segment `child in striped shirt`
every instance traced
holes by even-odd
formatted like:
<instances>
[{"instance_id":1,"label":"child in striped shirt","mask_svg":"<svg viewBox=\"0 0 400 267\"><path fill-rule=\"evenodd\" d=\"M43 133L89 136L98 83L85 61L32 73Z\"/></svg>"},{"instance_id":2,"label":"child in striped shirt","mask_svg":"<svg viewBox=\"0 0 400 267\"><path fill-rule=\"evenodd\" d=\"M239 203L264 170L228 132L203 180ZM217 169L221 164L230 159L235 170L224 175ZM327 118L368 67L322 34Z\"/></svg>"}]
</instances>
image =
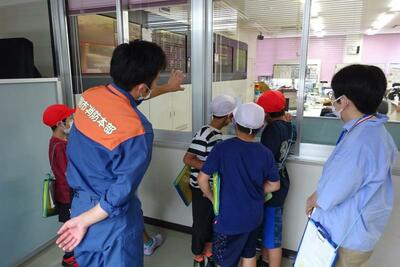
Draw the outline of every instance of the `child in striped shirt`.
<instances>
[{"instance_id":1,"label":"child in striped shirt","mask_svg":"<svg viewBox=\"0 0 400 267\"><path fill-rule=\"evenodd\" d=\"M214 98L211 105L211 109L213 118L210 124L204 126L196 133L188 150L183 159L184 163L191 167L191 172L190 183L192 191L192 211L193 221L192 244L192 252L194 255L194 267L205 267L205 256L207 259L207 267L211 267L216 266L212 259L212 246L213 224L214 216L212 203L208 199L204 197L197 182L197 176L207 158L208 155L216 143L222 140L222 134L221 129L229 124L232 118L232 113L236 106L236 101L234 97L226 95L221 95Z\"/></svg>"}]
</instances>

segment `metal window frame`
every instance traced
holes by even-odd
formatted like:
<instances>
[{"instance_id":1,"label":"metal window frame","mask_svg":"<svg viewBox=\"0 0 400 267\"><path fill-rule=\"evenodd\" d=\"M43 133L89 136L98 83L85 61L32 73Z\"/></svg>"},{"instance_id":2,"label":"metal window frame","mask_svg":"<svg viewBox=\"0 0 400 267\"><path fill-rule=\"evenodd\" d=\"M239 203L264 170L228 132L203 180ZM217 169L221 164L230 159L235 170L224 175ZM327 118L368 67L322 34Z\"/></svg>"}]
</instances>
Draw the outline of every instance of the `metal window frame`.
<instances>
[{"instance_id":1,"label":"metal window frame","mask_svg":"<svg viewBox=\"0 0 400 267\"><path fill-rule=\"evenodd\" d=\"M199 73L203 72L204 64L212 64L212 57L207 63L204 59L205 50L204 49L206 42L205 37L204 17L205 9L211 5L212 8L212 0L190 0L190 6L192 18L191 23L192 30L191 31L191 51L194 51L194 43L201 46L203 48L196 48L200 52L191 56L191 77L198 77L197 81L191 80L192 88L192 131L188 132L154 129L155 137L154 145L172 148L186 149L197 129L204 125L206 115L202 115L204 108L203 108L207 101L203 102L205 98L205 82L204 75L208 75L208 72L200 77ZM118 44L129 42L129 9L128 0L116 0L117 28ZM208 14L211 14L210 20L212 25L212 9L208 10ZM209 90L211 91L212 77L209 80ZM211 39L212 37L212 26L208 30L208 36L211 32ZM195 32L193 29L195 24L198 28ZM206 5L206 2L210 2L210 5Z\"/></svg>"},{"instance_id":2,"label":"metal window frame","mask_svg":"<svg viewBox=\"0 0 400 267\"><path fill-rule=\"evenodd\" d=\"M181 132L173 131L155 130L156 145L164 147L173 148L186 149L191 140L193 135L205 124L211 121L211 102L212 98L213 62L213 0L191 0L190 4L191 14L191 51L197 51L191 54L191 73L192 95L192 132Z\"/></svg>"},{"instance_id":3,"label":"metal window frame","mask_svg":"<svg viewBox=\"0 0 400 267\"><path fill-rule=\"evenodd\" d=\"M211 120L210 106L212 98L213 62L213 0L191 0L191 51L197 51L191 55L192 98L192 132L183 132L160 130L155 129L155 143L162 146L183 148L190 142L193 135L200 127ZM56 66L63 89L65 102L74 107L73 81L71 69L70 52L68 33L66 1L49 0L54 34ZM297 98L297 114L296 118L298 135L298 139L295 146L295 154L300 155L301 129L303 120L304 102L304 92L307 63L307 58L310 24L311 8L312 0L305 0L304 5L303 27L301 41L300 69L299 78L299 88ZM129 6L126 0L116 0L116 7L118 34L118 43L129 42ZM78 86L80 81L75 81ZM81 66L73 66L79 68Z\"/></svg>"},{"instance_id":4,"label":"metal window frame","mask_svg":"<svg viewBox=\"0 0 400 267\"><path fill-rule=\"evenodd\" d=\"M129 42L129 11L128 0L116 0L116 10L117 30L118 44L127 43Z\"/></svg>"},{"instance_id":5,"label":"metal window frame","mask_svg":"<svg viewBox=\"0 0 400 267\"><path fill-rule=\"evenodd\" d=\"M72 74L71 69L70 54L70 50L68 32L67 16L66 9L66 2L57 0L49 0L51 21L52 21L52 26L54 41L54 49L56 66L57 74L62 86L63 90L63 95L64 103L70 106L75 106L74 96L73 91Z\"/></svg>"},{"instance_id":6,"label":"metal window frame","mask_svg":"<svg viewBox=\"0 0 400 267\"><path fill-rule=\"evenodd\" d=\"M75 94L79 94L83 93L83 88L82 75L80 55L81 51L80 52L79 33L78 24L78 20L77 16L67 16L68 25L69 29L70 36L71 54L71 68L72 66L71 72Z\"/></svg>"},{"instance_id":7,"label":"metal window frame","mask_svg":"<svg viewBox=\"0 0 400 267\"><path fill-rule=\"evenodd\" d=\"M159 130L155 129L155 144L159 146L171 148L186 149L190 143L193 135L206 123L210 121L210 105L211 101L212 85L213 39L213 20L213 0L190 0L191 18L191 47L190 51L197 51L191 54L191 73L192 95L192 132L186 132Z\"/></svg>"},{"instance_id":8,"label":"metal window frame","mask_svg":"<svg viewBox=\"0 0 400 267\"><path fill-rule=\"evenodd\" d=\"M297 94L297 104L296 119L297 135L297 139L295 144L294 151L295 156L300 156L300 147L302 136L302 126L304 110L304 95L305 83L307 67L308 47L310 26L311 12L311 8L312 0L305 0L304 4L303 23L301 41L301 50L299 66L299 86Z\"/></svg>"}]
</instances>

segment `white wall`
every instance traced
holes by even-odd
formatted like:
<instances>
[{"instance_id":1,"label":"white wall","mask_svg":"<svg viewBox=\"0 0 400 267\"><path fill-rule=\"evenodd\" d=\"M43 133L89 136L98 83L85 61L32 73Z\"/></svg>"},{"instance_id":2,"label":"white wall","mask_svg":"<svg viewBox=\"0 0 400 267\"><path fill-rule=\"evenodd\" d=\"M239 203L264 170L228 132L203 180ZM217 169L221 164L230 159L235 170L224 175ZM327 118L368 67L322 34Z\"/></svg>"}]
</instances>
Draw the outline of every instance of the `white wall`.
<instances>
[{"instance_id":1,"label":"white wall","mask_svg":"<svg viewBox=\"0 0 400 267\"><path fill-rule=\"evenodd\" d=\"M28 39L33 42L34 48L34 55L35 65L43 77L54 77L51 41L49 18L47 4L46 0L34 0L24 3L20 0L21 4L9 4L5 6L0 3L0 38L10 38L23 37Z\"/></svg>"},{"instance_id":2,"label":"white wall","mask_svg":"<svg viewBox=\"0 0 400 267\"><path fill-rule=\"evenodd\" d=\"M183 166L182 160L185 150L157 147L155 147L151 166L141 186L139 194L142 201L145 216L167 221L187 226L191 226L191 207L186 207L180 199L172 185L173 181ZM288 169L291 179L291 188L288 196L284 213L284 224L283 247L296 251L306 222L305 209L305 200L312 193L315 188L322 171L322 165L311 164L292 161L288 163ZM376 249L371 260L370 267L392 267L396 265L398 261L398 253L400 250L400 231L397 230L400 223L400 198L396 196L395 205L390 222L386 230L382 239ZM400 177L393 177L396 192L400 192Z\"/></svg>"}]
</instances>

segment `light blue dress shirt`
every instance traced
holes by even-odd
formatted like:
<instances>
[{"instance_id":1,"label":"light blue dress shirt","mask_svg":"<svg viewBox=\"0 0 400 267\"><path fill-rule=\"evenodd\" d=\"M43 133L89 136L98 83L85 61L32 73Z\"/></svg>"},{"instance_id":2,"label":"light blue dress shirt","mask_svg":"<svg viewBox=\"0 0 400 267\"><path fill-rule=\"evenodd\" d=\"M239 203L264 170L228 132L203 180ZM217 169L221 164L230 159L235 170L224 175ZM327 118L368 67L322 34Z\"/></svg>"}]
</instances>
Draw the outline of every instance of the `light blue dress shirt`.
<instances>
[{"instance_id":1,"label":"light blue dress shirt","mask_svg":"<svg viewBox=\"0 0 400 267\"><path fill-rule=\"evenodd\" d=\"M334 242L338 245L350 230L347 237L340 246L344 248L359 251L372 251L382 234L390 216L394 200L392 180L392 167L395 163L397 154L397 148L391 136L383 125L389 119L381 114L356 125L359 119L346 123L343 129L345 133L325 165L317 189L317 204L320 208L316 209L313 215L313 219L320 222L330 234ZM353 228L349 229L357 219L362 210L362 215Z\"/></svg>"}]
</instances>

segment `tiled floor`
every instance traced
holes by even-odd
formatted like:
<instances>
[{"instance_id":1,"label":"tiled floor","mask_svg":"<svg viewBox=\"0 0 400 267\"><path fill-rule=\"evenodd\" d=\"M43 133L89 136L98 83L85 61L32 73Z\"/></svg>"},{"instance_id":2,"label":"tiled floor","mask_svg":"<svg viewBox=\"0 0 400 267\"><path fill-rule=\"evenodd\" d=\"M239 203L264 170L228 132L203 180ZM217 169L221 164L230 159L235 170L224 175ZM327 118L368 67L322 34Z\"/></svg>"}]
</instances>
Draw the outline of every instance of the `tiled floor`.
<instances>
[{"instance_id":1,"label":"tiled floor","mask_svg":"<svg viewBox=\"0 0 400 267\"><path fill-rule=\"evenodd\" d=\"M165 239L164 244L159 248L156 251L151 257L145 257L145 267L188 267L192 266L192 257L190 249L190 235L166 229L147 225L146 228L149 234L161 233ZM20 266L21 267L61 267L60 260L63 254L61 250L60 251L56 245L50 247L32 259ZM292 266L290 261L284 260L282 267L288 267Z\"/></svg>"}]
</instances>

